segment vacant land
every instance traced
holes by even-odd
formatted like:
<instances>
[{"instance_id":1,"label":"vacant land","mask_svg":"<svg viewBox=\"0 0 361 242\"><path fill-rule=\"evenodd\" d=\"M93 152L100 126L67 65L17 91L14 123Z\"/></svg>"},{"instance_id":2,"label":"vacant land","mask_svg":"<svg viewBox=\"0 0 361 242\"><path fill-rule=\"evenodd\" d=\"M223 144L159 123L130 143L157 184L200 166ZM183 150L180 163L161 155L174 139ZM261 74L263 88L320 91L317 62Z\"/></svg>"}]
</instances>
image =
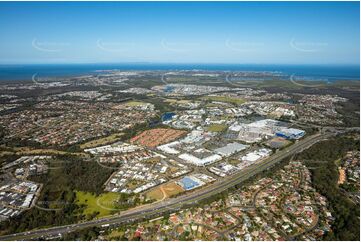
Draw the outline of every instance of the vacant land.
<instances>
[{"instance_id":1,"label":"vacant land","mask_svg":"<svg viewBox=\"0 0 361 242\"><path fill-rule=\"evenodd\" d=\"M83 212L84 215L92 215L97 214L96 217L101 217L109 215L117 211L115 207L115 202L117 202L119 198L119 194L110 192L108 193L104 193L98 196L88 192L77 191L76 194L76 201L77 205L82 206L80 205L85 205Z\"/></svg>"},{"instance_id":2,"label":"vacant land","mask_svg":"<svg viewBox=\"0 0 361 242\"><path fill-rule=\"evenodd\" d=\"M146 195L147 198L149 199L153 199L158 201L167 198L171 197L180 193L184 192L185 190L174 182L170 182L170 183L165 184L157 187L149 191Z\"/></svg>"},{"instance_id":3,"label":"vacant land","mask_svg":"<svg viewBox=\"0 0 361 242\"><path fill-rule=\"evenodd\" d=\"M280 137L276 137L266 142L266 146L267 145L272 148L281 148L287 146L291 144L291 142L287 140Z\"/></svg>"},{"instance_id":4,"label":"vacant land","mask_svg":"<svg viewBox=\"0 0 361 242\"><path fill-rule=\"evenodd\" d=\"M133 143L139 144L143 146L145 146L149 148L153 148L161 144L163 144L174 140L180 137L186 133L186 131L182 130L158 128L159 129L155 129L147 130L136 136L131 139L130 142Z\"/></svg>"},{"instance_id":5,"label":"vacant land","mask_svg":"<svg viewBox=\"0 0 361 242\"><path fill-rule=\"evenodd\" d=\"M116 142L117 141L121 138L124 133L115 133L109 136L105 137L90 141L80 145L81 150L82 149L86 149L95 147L105 145Z\"/></svg>"}]
</instances>

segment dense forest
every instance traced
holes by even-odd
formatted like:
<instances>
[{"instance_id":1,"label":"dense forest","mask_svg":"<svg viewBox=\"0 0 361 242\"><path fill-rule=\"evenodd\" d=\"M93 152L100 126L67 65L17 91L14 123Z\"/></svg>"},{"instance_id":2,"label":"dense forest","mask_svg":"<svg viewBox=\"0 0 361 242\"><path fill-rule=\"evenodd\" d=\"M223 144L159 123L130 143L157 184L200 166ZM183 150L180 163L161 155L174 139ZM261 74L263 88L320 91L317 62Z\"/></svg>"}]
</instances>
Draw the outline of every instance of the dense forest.
<instances>
[{"instance_id":1,"label":"dense forest","mask_svg":"<svg viewBox=\"0 0 361 242\"><path fill-rule=\"evenodd\" d=\"M324 141L316 144L307 150L298 155L296 158L302 160L307 160L306 165L315 169L311 169L312 175L312 181L313 185L321 194L327 198L332 215L336 218L332 226L332 232L326 234L324 240L360 240L360 226L359 213L360 215L359 205L355 204L342 193L337 184L338 178L338 170L335 161L343 157L348 150L359 150L360 145L359 138L353 139L355 138L344 136L339 136L333 139ZM314 160L325 161L323 162L314 162Z\"/></svg>"},{"instance_id":2,"label":"dense forest","mask_svg":"<svg viewBox=\"0 0 361 242\"><path fill-rule=\"evenodd\" d=\"M61 238L61 240L66 241L79 241L77 240L84 241L93 241L97 239L99 234L100 228L96 227L92 227L88 228L73 232L65 234L63 238Z\"/></svg>"}]
</instances>

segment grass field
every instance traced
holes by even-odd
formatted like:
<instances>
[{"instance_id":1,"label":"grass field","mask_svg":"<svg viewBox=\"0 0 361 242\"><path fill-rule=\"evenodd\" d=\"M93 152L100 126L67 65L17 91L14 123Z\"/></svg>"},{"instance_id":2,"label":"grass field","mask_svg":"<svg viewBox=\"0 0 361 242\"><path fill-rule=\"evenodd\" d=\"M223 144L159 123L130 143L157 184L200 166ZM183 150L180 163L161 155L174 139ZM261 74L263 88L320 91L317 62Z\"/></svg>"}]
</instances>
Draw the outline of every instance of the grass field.
<instances>
[{"instance_id":1,"label":"grass field","mask_svg":"<svg viewBox=\"0 0 361 242\"><path fill-rule=\"evenodd\" d=\"M201 84L208 83L219 83L219 79L217 77L209 76L199 77L201 76L167 76L167 82L170 83L187 83L191 82L192 84L195 83L203 83Z\"/></svg>"},{"instance_id":2,"label":"grass field","mask_svg":"<svg viewBox=\"0 0 361 242\"><path fill-rule=\"evenodd\" d=\"M146 197L149 199L153 199L158 201L176 195L185 191L185 190L174 182L170 182L170 183L165 184L157 187L153 189L146 193Z\"/></svg>"},{"instance_id":3,"label":"grass field","mask_svg":"<svg viewBox=\"0 0 361 242\"><path fill-rule=\"evenodd\" d=\"M88 154L79 152L71 152L63 151L52 149L33 149L29 147L11 147L13 148L9 148L9 150L0 152L1 155L47 155L71 155L84 156L88 156Z\"/></svg>"},{"instance_id":4,"label":"grass field","mask_svg":"<svg viewBox=\"0 0 361 242\"><path fill-rule=\"evenodd\" d=\"M87 192L77 191L76 194L76 202L78 205L82 205L82 204L86 205L86 206L83 212L84 215L90 215L94 213L94 212L98 212L99 213L96 217L101 217L109 215L117 211L115 208L114 203L118 200L119 196L119 194L110 192L104 193L98 196L92 194Z\"/></svg>"},{"instance_id":5,"label":"grass field","mask_svg":"<svg viewBox=\"0 0 361 242\"><path fill-rule=\"evenodd\" d=\"M80 145L80 148L83 149L92 148L94 147L109 144L118 141L124 133L115 133L109 136L105 137L90 141Z\"/></svg>"},{"instance_id":6,"label":"grass field","mask_svg":"<svg viewBox=\"0 0 361 242\"><path fill-rule=\"evenodd\" d=\"M132 107L147 104L145 102L137 101L128 101L130 102L126 102L125 105L130 106Z\"/></svg>"},{"instance_id":7,"label":"grass field","mask_svg":"<svg viewBox=\"0 0 361 242\"><path fill-rule=\"evenodd\" d=\"M146 193L146 197L149 199L153 200L157 200L158 201L163 199L164 197L164 195L162 191L158 186L157 188L155 188Z\"/></svg>"},{"instance_id":8,"label":"grass field","mask_svg":"<svg viewBox=\"0 0 361 242\"><path fill-rule=\"evenodd\" d=\"M202 99L206 100L222 102L230 103L238 105L244 103L245 101L244 99L240 98L233 97L221 96L204 96L206 97L202 97Z\"/></svg>"},{"instance_id":9,"label":"grass field","mask_svg":"<svg viewBox=\"0 0 361 242\"><path fill-rule=\"evenodd\" d=\"M186 100L184 99L180 100L174 99L165 99L164 101L166 102L176 104L174 103L181 104L186 104L191 102L190 100Z\"/></svg>"},{"instance_id":10,"label":"grass field","mask_svg":"<svg viewBox=\"0 0 361 242\"><path fill-rule=\"evenodd\" d=\"M142 163L147 164L154 164L161 161L161 157L153 157L148 159L142 160Z\"/></svg>"},{"instance_id":11,"label":"grass field","mask_svg":"<svg viewBox=\"0 0 361 242\"><path fill-rule=\"evenodd\" d=\"M213 132L222 132L227 129L228 126L227 125L219 124L213 124L207 127L207 129L208 131Z\"/></svg>"}]
</instances>

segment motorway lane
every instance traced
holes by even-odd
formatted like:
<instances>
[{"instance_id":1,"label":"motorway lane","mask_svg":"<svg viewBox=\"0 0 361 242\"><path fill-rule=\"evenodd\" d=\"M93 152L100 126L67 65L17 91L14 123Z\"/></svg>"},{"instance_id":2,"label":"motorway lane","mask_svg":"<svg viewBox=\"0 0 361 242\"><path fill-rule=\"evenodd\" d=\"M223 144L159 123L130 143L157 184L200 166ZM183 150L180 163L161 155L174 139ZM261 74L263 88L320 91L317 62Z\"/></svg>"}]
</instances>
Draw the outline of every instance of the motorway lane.
<instances>
[{"instance_id":1,"label":"motorway lane","mask_svg":"<svg viewBox=\"0 0 361 242\"><path fill-rule=\"evenodd\" d=\"M272 166L278 162L292 154L299 152L308 147L330 136L326 134L315 134L317 135L310 136L283 150L260 162L250 166L224 180L215 183L195 192L157 203L138 208L131 209L120 213L120 214L95 220L83 222L76 224L68 225L36 230L3 236L0 237L0 240L22 240L38 238L42 236L56 235L60 233L66 233L93 226L100 226L104 224L114 224L132 221L146 217L155 216L167 211L172 212L180 208L185 205L195 203L200 200L215 195L248 179L258 173Z\"/></svg>"}]
</instances>

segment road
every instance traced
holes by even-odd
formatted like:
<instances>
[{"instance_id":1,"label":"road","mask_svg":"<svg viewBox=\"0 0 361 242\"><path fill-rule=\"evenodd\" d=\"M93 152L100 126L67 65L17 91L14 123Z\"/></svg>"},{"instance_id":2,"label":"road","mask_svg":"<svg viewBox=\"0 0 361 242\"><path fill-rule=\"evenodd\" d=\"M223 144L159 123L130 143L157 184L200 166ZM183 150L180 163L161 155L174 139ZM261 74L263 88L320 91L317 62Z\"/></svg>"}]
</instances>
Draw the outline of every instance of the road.
<instances>
[{"instance_id":1,"label":"road","mask_svg":"<svg viewBox=\"0 0 361 242\"><path fill-rule=\"evenodd\" d=\"M291 146L283 150L278 152L266 159L260 162L254 164L233 175L228 177L224 180L218 181L202 189L199 189L194 192L177 197L165 200L161 202L151 204L127 210L116 215L70 225L47 228L29 231L10 235L0 236L0 240L27 240L34 239L46 236L55 236L59 234L67 233L81 229L96 226L100 226L106 224L117 224L127 222L131 222L139 219L155 217L165 212L173 212L178 210L187 205L195 204L201 200L212 196L228 189L271 167L278 162L289 156L300 152L318 142L331 136L329 133L323 133L321 134L316 134L305 138L297 142Z\"/></svg>"}]
</instances>

